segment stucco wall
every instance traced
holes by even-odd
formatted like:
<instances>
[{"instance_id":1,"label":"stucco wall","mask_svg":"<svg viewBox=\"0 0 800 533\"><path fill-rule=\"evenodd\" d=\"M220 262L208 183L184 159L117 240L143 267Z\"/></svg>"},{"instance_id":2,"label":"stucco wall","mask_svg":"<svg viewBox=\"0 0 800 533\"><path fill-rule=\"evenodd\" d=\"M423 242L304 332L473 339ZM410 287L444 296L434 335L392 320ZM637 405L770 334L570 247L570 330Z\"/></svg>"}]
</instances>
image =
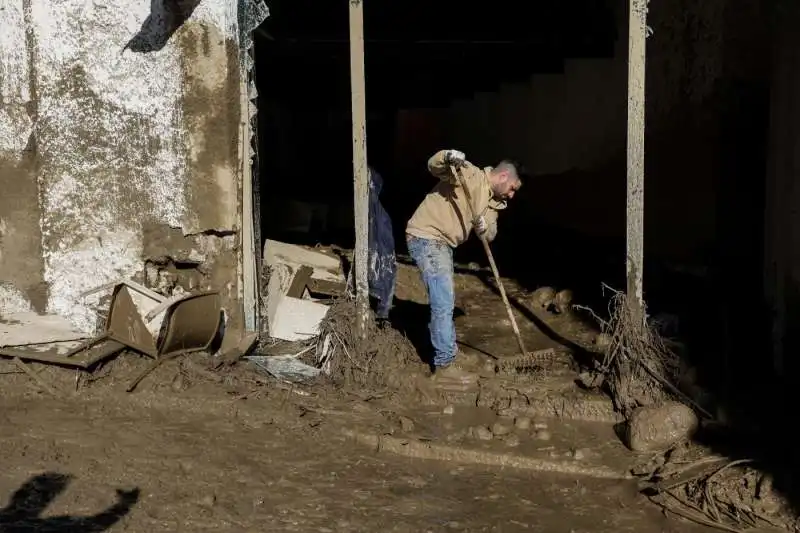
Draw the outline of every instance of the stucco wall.
<instances>
[{"instance_id":1,"label":"stucco wall","mask_svg":"<svg viewBox=\"0 0 800 533\"><path fill-rule=\"evenodd\" d=\"M94 286L123 277L163 286L212 287L223 290L228 310L237 323L241 316L238 276L240 174L239 155L239 69L236 2L227 0L182 1L118 0L91 1L6 0L0 10L0 180L0 281L0 310L27 307L65 315L86 332L95 329L94 300L82 301L79 295Z\"/></svg>"}]
</instances>

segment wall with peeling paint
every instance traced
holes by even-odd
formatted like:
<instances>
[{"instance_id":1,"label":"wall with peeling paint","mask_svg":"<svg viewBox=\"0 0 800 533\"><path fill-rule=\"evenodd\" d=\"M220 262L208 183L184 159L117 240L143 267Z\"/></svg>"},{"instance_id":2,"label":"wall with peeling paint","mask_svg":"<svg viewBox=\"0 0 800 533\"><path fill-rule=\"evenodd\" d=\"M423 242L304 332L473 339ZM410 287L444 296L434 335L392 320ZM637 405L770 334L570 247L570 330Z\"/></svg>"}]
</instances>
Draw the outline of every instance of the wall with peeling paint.
<instances>
[{"instance_id":1,"label":"wall with peeling paint","mask_svg":"<svg viewBox=\"0 0 800 533\"><path fill-rule=\"evenodd\" d=\"M231 0L102 0L5 0L0 8L0 181L4 192L0 197L0 313L25 307L64 315L87 333L96 328L95 300L83 301L79 294L95 286L128 277L169 289L179 286L185 289L213 287L222 290L234 325L242 319L238 280L241 179L240 144L240 76L236 2Z\"/></svg>"}]
</instances>

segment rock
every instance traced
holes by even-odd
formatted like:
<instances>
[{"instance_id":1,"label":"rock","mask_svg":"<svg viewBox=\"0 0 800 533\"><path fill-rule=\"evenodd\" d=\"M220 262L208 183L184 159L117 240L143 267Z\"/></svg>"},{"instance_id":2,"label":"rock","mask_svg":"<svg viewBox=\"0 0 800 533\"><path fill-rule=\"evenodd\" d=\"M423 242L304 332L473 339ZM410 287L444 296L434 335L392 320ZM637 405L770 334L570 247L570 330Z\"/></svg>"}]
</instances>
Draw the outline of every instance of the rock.
<instances>
[{"instance_id":1,"label":"rock","mask_svg":"<svg viewBox=\"0 0 800 533\"><path fill-rule=\"evenodd\" d=\"M607 353L611 346L613 341L611 336L605 333L599 333L595 338L594 343L595 349L599 352L604 354Z\"/></svg>"},{"instance_id":2,"label":"rock","mask_svg":"<svg viewBox=\"0 0 800 533\"><path fill-rule=\"evenodd\" d=\"M539 309L547 309L553 302L557 292L551 287L541 287L535 290L531 298L532 307Z\"/></svg>"},{"instance_id":3,"label":"rock","mask_svg":"<svg viewBox=\"0 0 800 533\"><path fill-rule=\"evenodd\" d=\"M581 460L585 458L585 452L579 449L574 449L571 454L574 460Z\"/></svg>"},{"instance_id":4,"label":"rock","mask_svg":"<svg viewBox=\"0 0 800 533\"><path fill-rule=\"evenodd\" d=\"M515 420L515 427L518 429L522 430L526 430L530 428L531 426L531 422L530 418L526 417L517 417Z\"/></svg>"},{"instance_id":5,"label":"rock","mask_svg":"<svg viewBox=\"0 0 800 533\"><path fill-rule=\"evenodd\" d=\"M184 390L185 386L184 375L180 372L178 372L171 382L171 387L174 392L180 392Z\"/></svg>"},{"instance_id":6,"label":"rock","mask_svg":"<svg viewBox=\"0 0 800 533\"><path fill-rule=\"evenodd\" d=\"M494 361L488 360L484 363L483 368L484 373L493 374L497 373L497 365L493 362Z\"/></svg>"},{"instance_id":7,"label":"rock","mask_svg":"<svg viewBox=\"0 0 800 533\"><path fill-rule=\"evenodd\" d=\"M512 427L508 424L501 422L496 422L491 429L493 435L497 436L501 436L506 435L512 431Z\"/></svg>"},{"instance_id":8,"label":"rock","mask_svg":"<svg viewBox=\"0 0 800 533\"><path fill-rule=\"evenodd\" d=\"M204 496L201 499L199 503L204 507L213 507L216 502L216 496L213 494L208 494Z\"/></svg>"},{"instance_id":9,"label":"rock","mask_svg":"<svg viewBox=\"0 0 800 533\"><path fill-rule=\"evenodd\" d=\"M578 375L578 379L585 388L590 389L596 389L601 387L604 381L604 377L603 374L596 372L583 372Z\"/></svg>"},{"instance_id":10,"label":"rock","mask_svg":"<svg viewBox=\"0 0 800 533\"><path fill-rule=\"evenodd\" d=\"M544 430L548 428L547 424L544 422L540 421L536 421L534 424L534 429L539 430Z\"/></svg>"},{"instance_id":11,"label":"rock","mask_svg":"<svg viewBox=\"0 0 800 533\"><path fill-rule=\"evenodd\" d=\"M555 296L553 300L553 304L559 314L565 314L569 313L572 309L572 304L573 296L572 291L567 289L558 292Z\"/></svg>"},{"instance_id":12,"label":"rock","mask_svg":"<svg viewBox=\"0 0 800 533\"><path fill-rule=\"evenodd\" d=\"M504 408L497 411L497 413L498 417L505 418L510 418L514 416L514 413L512 409L508 408Z\"/></svg>"},{"instance_id":13,"label":"rock","mask_svg":"<svg viewBox=\"0 0 800 533\"><path fill-rule=\"evenodd\" d=\"M629 419L626 430L626 444L632 451L641 452L663 451L682 441L690 439L697 430L699 423L697 416L692 409L678 402L670 401L658 407L640 407L634 410Z\"/></svg>"},{"instance_id":14,"label":"rock","mask_svg":"<svg viewBox=\"0 0 800 533\"><path fill-rule=\"evenodd\" d=\"M505 445L511 447L516 447L520 445L520 439L517 435L513 434L507 436L507 437L504 441Z\"/></svg>"},{"instance_id":15,"label":"rock","mask_svg":"<svg viewBox=\"0 0 800 533\"><path fill-rule=\"evenodd\" d=\"M454 413L454 406L450 405L448 405L442 410L443 414L448 415L453 415Z\"/></svg>"},{"instance_id":16,"label":"rock","mask_svg":"<svg viewBox=\"0 0 800 533\"><path fill-rule=\"evenodd\" d=\"M534 435L534 439L535 438L539 440L548 441L552 438L550 432L544 429L540 429L542 430L537 430Z\"/></svg>"},{"instance_id":17,"label":"rock","mask_svg":"<svg viewBox=\"0 0 800 533\"><path fill-rule=\"evenodd\" d=\"M404 416L399 417L401 428L404 432L412 432L415 426L413 421L409 418Z\"/></svg>"},{"instance_id":18,"label":"rock","mask_svg":"<svg viewBox=\"0 0 800 533\"><path fill-rule=\"evenodd\" d=\"M493 439L493 434L487 427L481 426L477 426L473 428L471 432L473 437L479 440L487 441Z\"/></svg>"}]
</instances>

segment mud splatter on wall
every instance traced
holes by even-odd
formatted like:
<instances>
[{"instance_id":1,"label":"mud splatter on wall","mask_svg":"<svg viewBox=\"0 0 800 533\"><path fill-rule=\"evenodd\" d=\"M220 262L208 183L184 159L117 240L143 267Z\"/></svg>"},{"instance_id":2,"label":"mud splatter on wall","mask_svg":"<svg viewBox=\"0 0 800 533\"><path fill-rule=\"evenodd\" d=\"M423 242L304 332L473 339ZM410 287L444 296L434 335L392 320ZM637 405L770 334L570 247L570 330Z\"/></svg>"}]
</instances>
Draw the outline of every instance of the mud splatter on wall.
<instances>
[{"instance_id":1,"label":"mud splatter on wall","mask_svg":"<svg viewBox=\"0 0 800 533\"><path fill-rule=\"evenodd\" d=\"M239 130L239 73L236 1L228 0L180 0L172 3L159 0L9 0L0 10L0 177L4 190L16 191L0 199L0 281L0 301L4 301L3 286L14 287L35 309L65 315L84 331L91 332L97 323L92 301L83 301L79 294L95 286L122 278L144 279L148 253L168 258L174 251L156 248L163 235L179 234L186 240L175 254L194 253L207 275L199 281L178 280L179 285L221 288L231 314L239 315L237 271L240 183L238 156Z\"/></svg>"}]
</instances>

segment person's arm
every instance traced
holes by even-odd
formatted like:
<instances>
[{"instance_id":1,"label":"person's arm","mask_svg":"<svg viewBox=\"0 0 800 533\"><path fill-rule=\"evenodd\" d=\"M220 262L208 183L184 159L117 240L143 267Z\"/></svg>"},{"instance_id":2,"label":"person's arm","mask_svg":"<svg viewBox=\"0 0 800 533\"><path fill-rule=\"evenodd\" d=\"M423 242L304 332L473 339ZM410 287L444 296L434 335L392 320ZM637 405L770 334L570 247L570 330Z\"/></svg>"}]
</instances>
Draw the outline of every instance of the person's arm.
<instances>
[{"instance_id":1,"label":"person's arm","mask_svg":"<svg viewBox=\"0 0 800 533\"><path fill-rule=\"evenodd\" d=\"M454 166L468 170L465 168L472 165L465 160L464 153L456 150L441 150L428 159L428 169L431 174L438 179L452 183L457 184L457 178L451 171L450 167Z\"/></svg>"},{"instance_id":2,"label":"person's arm","mask_svg":"<svg viewBox=\"0 0 800 533\"><path fill-rule=\"evenodd\" d=\"M475 231L478 236L485 238L487 242L491 242L496 238L498 229L497 225L498 217L498 212L494 209L489 208L483 216L479 217L479 221L475 227Z\"/></svg>"}]
</instances>

